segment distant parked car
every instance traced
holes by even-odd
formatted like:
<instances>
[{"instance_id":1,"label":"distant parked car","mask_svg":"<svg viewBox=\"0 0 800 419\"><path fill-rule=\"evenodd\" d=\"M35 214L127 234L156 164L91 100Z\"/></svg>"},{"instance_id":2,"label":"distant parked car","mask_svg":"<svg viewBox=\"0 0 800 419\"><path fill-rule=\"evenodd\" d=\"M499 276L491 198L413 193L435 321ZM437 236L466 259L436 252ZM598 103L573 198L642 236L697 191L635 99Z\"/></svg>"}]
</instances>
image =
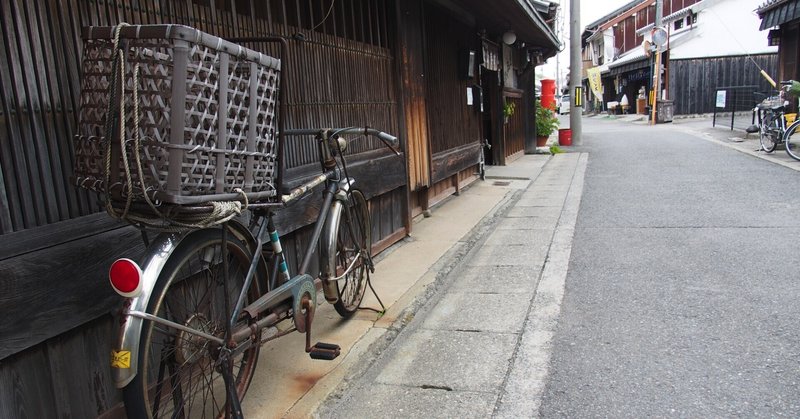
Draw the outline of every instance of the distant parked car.
<instances>
[{"instance_id":1,"label":"distant parked car","mask_svg":"<svg viewBox=\"0 0 800 419\"><path fill-rule=\"evenodd\" d=\"M559 115L570 113L571 105L570 99L571 95L563 95L558 99L556 108Z\"/></svg>"}]
</instances>

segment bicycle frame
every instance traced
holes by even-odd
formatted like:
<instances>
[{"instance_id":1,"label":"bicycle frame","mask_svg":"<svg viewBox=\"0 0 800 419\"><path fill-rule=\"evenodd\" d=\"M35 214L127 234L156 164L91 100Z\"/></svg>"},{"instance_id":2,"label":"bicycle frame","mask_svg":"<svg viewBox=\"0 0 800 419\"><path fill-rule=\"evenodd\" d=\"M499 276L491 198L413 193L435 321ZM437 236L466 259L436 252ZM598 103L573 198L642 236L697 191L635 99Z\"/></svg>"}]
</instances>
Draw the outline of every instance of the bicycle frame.
<instances>
[{"instance_id":1,"label":"bicycle frame","mask_svg":"<svg viewBox=\"0 0 800 419\"><path fill-rule=\"evenodd\" d=\"M304 309L300 306L303 294L310 295L312 311L316 304L316 291L321 287L327 300L335 303L338 297L334 282L337 278L334 263L325 263L336 250L336 229L344 212L348 210L348 192L354 180L344 178L338 169L334 168L299 186L283 197L280 204L253 204L254 208L267 209L283 207L298 199L314 188L325 182L324 201L314 225L312 237L307 246L305 256L296 275L287 281L263 294L248 306L242 306L257 271L268 272L267 265L262 253L264 235L271 222L271 213L257 215L261 222L258 233L254 236L249 229L238 221L228 221L224 226L235 238L244 243L253 251L253 259L229 321L230 333L228 343L222 339L149 314L147 310L159 276L168 259L184 240L190 240L194 231L179 233L162 233L155 238L148 248L140 265L142 272L142 291L137 297L126 299L122 313L122 325L117 349L112 356L120 367L112 368L112 377L117 387L122 388L129 384L137 374L141 331L145 320L158 323L196 335L237 352L244 351L254 343L249 339L260 331L286 319L290 309L294 315L295 329L301 332L306 332ZM316 247L322 239L320 258L320 278L312 278L307 272ZM248 314L250 321L247 325L233 330L242 312ZM327 136L318 139L322 150L326 148L328 140ZM281 247L276 235L270 239L275 250ZM330 152L322 153L322 159L331 158ZM307 131L297 131L295 135L307 134ZM267 311L273 311L270 315L261 317ZM286 263L277 258L275 264Z\"/></svg>"}]
</instances>

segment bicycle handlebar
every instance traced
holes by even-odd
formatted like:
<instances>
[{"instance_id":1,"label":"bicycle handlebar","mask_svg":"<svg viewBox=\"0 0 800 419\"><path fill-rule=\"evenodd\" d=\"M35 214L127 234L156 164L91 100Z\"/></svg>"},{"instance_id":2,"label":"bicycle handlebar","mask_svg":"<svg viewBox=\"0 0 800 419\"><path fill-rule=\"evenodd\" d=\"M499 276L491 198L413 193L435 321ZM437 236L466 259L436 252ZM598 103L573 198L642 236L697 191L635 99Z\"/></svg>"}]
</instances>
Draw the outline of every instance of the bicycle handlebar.
<instances>
[{"instance_id":1,"label":"bicycle handlebar","mask_svg":"<svg viewBox=\"0 0 800 419\"><path fill-rule=\"evenodd\" d=\"M344 128L332 128L310 129L289 129L283 133L287 136L299 136L308 135L321 136L325 133L327 136L336 135L370 135L374 136L380 140L396 154L399 155L400 153L397 149L399 142L398 138L388 133L371 128L365 127L348 127Z\"/></svg>"},{"instance_id":2,"label":"bicycle handlebar","mask_svg":"<svg viewBox=\"0 0 800 419\"><path fill-rule=\"evenodd\" d=\"M345 128L332 128L310 129L293 129L285 130L285 135L290 136L315 135L320 135L326 133L329 135L372 135L395 147L399 145L398 138L385 132L366 127L347 127Z\"/></svg>"}]
</instances>

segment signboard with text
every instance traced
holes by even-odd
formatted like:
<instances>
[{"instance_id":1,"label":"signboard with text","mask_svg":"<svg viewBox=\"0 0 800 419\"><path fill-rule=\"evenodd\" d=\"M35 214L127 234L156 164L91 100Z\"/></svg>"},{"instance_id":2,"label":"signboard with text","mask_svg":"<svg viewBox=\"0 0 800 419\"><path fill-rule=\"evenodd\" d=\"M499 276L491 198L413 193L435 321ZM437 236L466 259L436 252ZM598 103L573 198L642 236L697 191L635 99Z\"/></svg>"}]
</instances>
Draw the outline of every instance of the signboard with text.
<instances>
[{"instance_id":1,"label":"signboard with text","mask_svg":"<svg viewBox=\"0 0 800 419\"><path fill-rule=\"evenodd\" d=\"M726 93L728 93L724 90L720 90L716 92L716 108L725 108L726 104Z\"/></svg>"}]
</instances>

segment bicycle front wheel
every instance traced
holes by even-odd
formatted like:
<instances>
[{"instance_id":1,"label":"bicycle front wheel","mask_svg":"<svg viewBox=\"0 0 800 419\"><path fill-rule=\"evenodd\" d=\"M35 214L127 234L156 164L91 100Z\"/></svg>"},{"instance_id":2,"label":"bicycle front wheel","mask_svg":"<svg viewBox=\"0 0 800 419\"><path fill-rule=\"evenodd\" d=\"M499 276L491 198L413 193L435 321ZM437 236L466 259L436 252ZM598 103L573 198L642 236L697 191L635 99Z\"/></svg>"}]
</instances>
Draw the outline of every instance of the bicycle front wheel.
<instances>
[{"instance_id":1,"label":"bicycle front wheel","mask_svg":"<svg viewBox=\"0 0 800 419\"><path fill-rule=\"evenodd\" d=\"M219 363L219 347L205 338L146 320L141 334L138 372L134 380L122 390L128 418L194 417L222 418L226 412L226 390ZM232 311L242 287L251 259L251 252L230 233L227 246L228 283L224 284L221 229L205 229L193 233L182 242L169 258L157 281L148 312L159 317L216 337L223 337ZM239 400L243 397L253 376L260 346L256 344L232 359L234 382ZM253 301L259 296L258 288L259 278L254 278L245 302Z\"/></svg>"},{"instance_id":2,"label":"bicycle front wheel","mask_svg":"<svg viewBox=\"0 0 800 419\"><path fill-rule=\"evenodd\" d=\"M774 151L779 140L778 136L780 131L773 119L772 117L768 116L763 122L759 131L760 136L759 137L760 143L762 148L765 152L770 153Z\"/></svg>"},{"instance_id":3,"label":"bicycle front wheel","mask_svg":"<svg viewBox=\"0 0 800 419\"><path fill-rule=\"evenodd\" d=\"M798 127L798 122L794 122L786 131L784 136L786 149L787 153L793 158L800 161L800 134L795 134Z\"/></svg>"},{"instance_id":4,"label":"bicycle front wheel","mask_svg":"<svg viewBox=\"0 0 800 419\"><path fill-rule=\"evenodd\" d=\"M351 194L348 207L343 209L344 214L338 227L335 257L335 274L338 279L336 283L338 295L338 300L334 305L337 312L344 318L349 318L356 312L363 298L368 281L371 246L371 227L369 211L366 200L361 192L354 189Z\"/></svg>"}]
</instances>

